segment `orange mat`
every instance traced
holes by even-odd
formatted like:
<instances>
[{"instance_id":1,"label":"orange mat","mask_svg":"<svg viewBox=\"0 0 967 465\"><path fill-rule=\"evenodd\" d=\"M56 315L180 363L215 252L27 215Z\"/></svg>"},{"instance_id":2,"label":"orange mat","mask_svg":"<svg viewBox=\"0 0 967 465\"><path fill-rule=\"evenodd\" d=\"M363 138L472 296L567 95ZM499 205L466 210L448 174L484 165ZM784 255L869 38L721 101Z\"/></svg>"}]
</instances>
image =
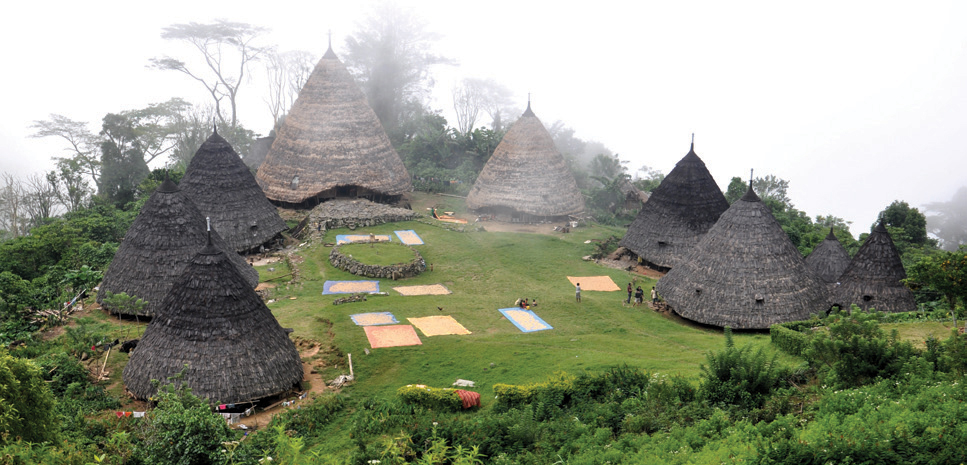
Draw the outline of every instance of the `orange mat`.
<instances>
[{"instance_id":1,"label":"orange mat","mask_svg":"<svg viewBox=\"0 0 967 465\"><path fill-rule=\"evenodd\" d=\"M412 325L390 325L388 326L365 326L364 329L368 340L372 348L379 348L405 346L423 345Z\"/></svg>"},{"instance_id":2,"label":"orange mat","mask_svg":"<svg viewBox=\"0 0 967 465\"><path fill-rule=\"evenodd\" d=\"M432 285L423 285L405 286L395 287L392 289L404 296L425 295L446 295L452 293L446 287L441 284L434 284Z\"/></svg>"},{"instance_id":3,"label":"orange mat","mask_svg":"<svg viewBox=\"0 0 967 465\"><path fill-rule=\"evenodd\" d=\"M576 277L567 276L567 278L571 283L573 285L580 283L582 291L618 291L622 289L608 276L598 276Z\"/></svg>"},{"instance_id":4,"label":"orange mat","mask_svg":"<svg viewBox=\"0 0 967 465\"><path fill-rule=\"evenodd\" d=\"M415 318L407 318L408 321L418 328L425 336L450 335L464 335L472 333L450 316L434 316Z\"/></svg>"}]
</instances>

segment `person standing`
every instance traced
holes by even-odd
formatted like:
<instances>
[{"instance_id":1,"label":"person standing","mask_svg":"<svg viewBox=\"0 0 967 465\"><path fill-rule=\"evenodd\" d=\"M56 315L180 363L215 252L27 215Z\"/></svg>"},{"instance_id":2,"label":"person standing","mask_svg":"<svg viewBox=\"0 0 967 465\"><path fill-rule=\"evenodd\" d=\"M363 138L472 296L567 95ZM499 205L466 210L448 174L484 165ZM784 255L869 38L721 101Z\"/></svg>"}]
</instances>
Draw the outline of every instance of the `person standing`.
<instances>
[{"instance_id":1,"label":"person standing","mask_svg":"<svg viewBox=\"0 0 967 465\"><path fill-rule=\"evenodd\" d=\"M576 295L576 302L580 303L581 301L581 290L580 283L576 283L576 291L575 289Z\"/></svg>"},{"instance_id":2,"label":"person standing","mask_svg":"<svg viewBox=\"0 0 967 465\"><path fill-rule=\"evenodd\" d=\"M652 304L656 306L658 301L657 294L655 287L652 287L651 292Z\"/></svg>"},{"instance_id":3,"label":"person standing","mask_svg":"<svg viewBox=\"0 0 967 465\"><path fill-rule=\"evenodd\" d=\"M633 292L633 288L632 283L628 283L627 290L628 298L626 302L626 303L631 304L631 301Z\"/></svg>"},{"instance_id":4,"label":"person standing","mask_svg":"<svg viewBox=\"0 0 967 465\"><path fill-rule=\"evenodd\" d=\"M638 286L635 292L635 301L634 306L636 307L640 305L643 301L643 289L639 286Z\"/></svg>"}]
</instances>

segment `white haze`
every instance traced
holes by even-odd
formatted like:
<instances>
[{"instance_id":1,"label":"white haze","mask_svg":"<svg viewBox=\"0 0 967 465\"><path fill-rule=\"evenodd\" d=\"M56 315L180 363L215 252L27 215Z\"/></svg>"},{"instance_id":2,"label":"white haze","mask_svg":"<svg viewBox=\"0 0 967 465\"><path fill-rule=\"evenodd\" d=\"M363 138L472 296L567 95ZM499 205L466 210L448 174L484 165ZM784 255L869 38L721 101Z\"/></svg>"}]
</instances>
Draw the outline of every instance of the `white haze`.
<instances>
[{"instance_id":1,"label":"white haze","mask_svg":"<svg viewBox=\"0 0 967 465\"><path fill-rule=\"evenodd\" d=\"M796 207L813 216L831 214L853 222L853 235L866 231L879 211L898 198L918 207L930 202L948 200L965 181L967 138L962 136L967 116L967 27L967 2L620 2L494 1L488 2L419 1L403 3L443 36L436 51L460 62L458 67L437 69L434 107L443 111L452 125L450 87L464 76L492 78L513 90L522 109L530 92L535 113L548 125L560 119L582 139L602 142L621 157L633 171L646 164L667 174L687 151L691 133L695 132L696 149L723 190L733 176L774 174L791 182L789 195ZM51 156L64 155L60 140L28 138L30 123L56 113L90 123L95 133L105 113L139 108L177 96L199 104L208 103L203 89L180 74L146 69L149 58L166 54L185 56L188 51L160 38L161 28L174 23L207 22L219 18L272 28L267 40L286 50L302 49L320 56L326 49L326 31L332 28L334 51L342 55L344 39L370 11L371 2L321 1L202 2L177 0L165 2L23 2L9 6L1 33L6 61L2 76L4 108L0 117L0 171L23 175L52 168ZM265 135L272 120L262 100L267 88L257 77L241 90L240 118L245 126Z\"/></svg>"}]
</instances>

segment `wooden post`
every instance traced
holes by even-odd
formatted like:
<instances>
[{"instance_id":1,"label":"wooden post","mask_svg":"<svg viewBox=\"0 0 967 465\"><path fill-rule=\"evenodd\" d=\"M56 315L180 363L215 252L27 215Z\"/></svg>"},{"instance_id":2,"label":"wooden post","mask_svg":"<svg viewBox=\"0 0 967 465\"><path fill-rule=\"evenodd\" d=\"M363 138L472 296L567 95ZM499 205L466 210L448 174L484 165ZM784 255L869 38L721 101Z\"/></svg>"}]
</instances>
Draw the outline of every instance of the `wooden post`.
<instances>
[{"instance_id":1,"label":"wooden post","mask_svg":"<svg viewBox=\"0 0 967 465\"><path fill-rule=\"evenodd\" d=\"M108 351L106 353L104 361L102 365L102 367L99 373L97 381L99 382L100 381L107 363L109 355L113 346L109 347Z\"/></svg>"},{"instance_id":2,"label":"wooden post","mask_svg":"<svg viewBox=\"0 0 967 465\"><path fill-rule=\"evenodd\" d=\"M350 371L350 376L353 377L354 377L353 366L352 364L351 353L348 354L348 359Z\"/></svg>"}]
</instances>

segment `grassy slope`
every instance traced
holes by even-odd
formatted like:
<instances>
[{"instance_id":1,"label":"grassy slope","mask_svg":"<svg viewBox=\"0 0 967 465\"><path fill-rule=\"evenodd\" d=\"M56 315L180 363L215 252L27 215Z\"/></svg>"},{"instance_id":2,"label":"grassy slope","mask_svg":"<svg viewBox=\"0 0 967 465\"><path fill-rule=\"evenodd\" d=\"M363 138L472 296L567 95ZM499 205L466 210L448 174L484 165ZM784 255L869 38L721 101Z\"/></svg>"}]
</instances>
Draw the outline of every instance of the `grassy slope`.
<instances>
[{"instance_id":1,"label":"grassy slope","mask_svg":"<svg viewBox=\"0 0 967 465\"><path fill-rule=\"evenodd\" d=\"M326 258L330 249L315 240L299 253L304 256L299 284L276 289L277 301L269 305L283 326L295 328L295 336L325 339L323 318L333 322L334 343L344 352L352 353L357 382L349 391L358 395L391 396L400 385L416 383L447 387L457 378L473 380L487 399L494 383L526 383L544 380L557 371L577 373L625 363L653 371L695 377L707 351L722 347L722 332L689 327L668 319L644 307L633 309L622 305L625 292L584 292L582 304L575 303L573 287L565 276L608 275L622 287L632 279L628 273L581 260L594 246L583 242L589 239L602 239L623 231L604 227L579 228L566 235L521 234L484 232L459 233L416 222L405 222L364 229L363 233L392 234L393 230L414 229L427 244L416 247L434 269L417 277L397 282L381 280L381 289L391 295L372 297L366 302L332 306L333 296L321 296L324 280L361 279L330 267ZM363 353L369 345L362 328L352 324L349 314L390 310L402 324L408 317L450 314L474 334L470 335L422 337L423 346L371 349L369 356ZM537 313L555 329L525 335L496 310L512 306L517 297L539 298ZM391 290L394 285L444 283L454 294L443 296L401 296ZM737 343L769 344L767 334L738 335ZM337 230L328 232L326 242L347 231ZM655 282L639 278L642 288L649 289Z\"/></svg>"}]
</instances>

